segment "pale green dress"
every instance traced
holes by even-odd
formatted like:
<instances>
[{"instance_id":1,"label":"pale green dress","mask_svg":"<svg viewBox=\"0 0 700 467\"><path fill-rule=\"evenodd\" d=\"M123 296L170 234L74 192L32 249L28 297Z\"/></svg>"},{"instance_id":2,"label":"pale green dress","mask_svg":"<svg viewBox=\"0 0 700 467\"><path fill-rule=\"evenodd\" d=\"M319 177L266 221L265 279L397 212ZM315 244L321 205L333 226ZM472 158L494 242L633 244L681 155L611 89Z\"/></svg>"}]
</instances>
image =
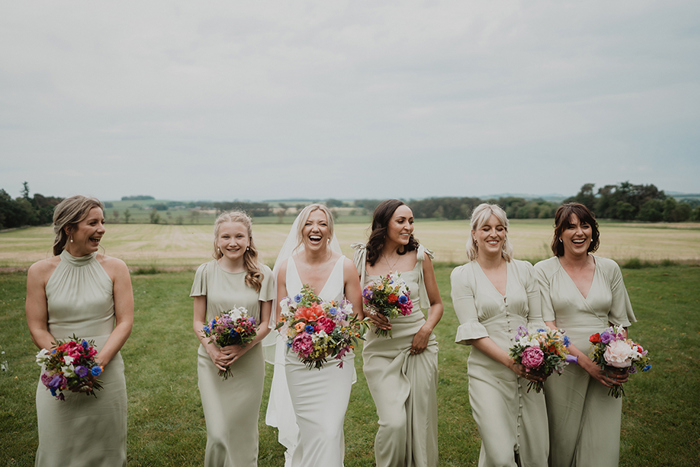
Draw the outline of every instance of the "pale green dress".
<instances>
[{"instance_id":1,"label":"pale green dress","mask_svg":"<svg viewBox=\"0 0 700 467\"><path fill-rule=\"evenodd\" d=\"M472 346L468 360L469 398L473 416L482 439L479 461L479 467L516 466L514 453L518 452L522 466L546 466L548 454L548 428L544 394L527 390L528 381L521 378L509 369ZM533 267L525 261L513 260L507 263L507 283L505 296L500 294L475 260L454 269L451 275L452 299L454 308L460 322L455 341L460 344L470 345L468 341L488 337L507 353L515 343L515 337L521 324L530 330L546 327L541 315L540 295ZM553 374L550 379L558 377Z\"/></svg>"},{"instance_id":2,"label":"pale green dress","mask_svg":"<svg viewBox=\"0 0 700 467\"><path fill-rule=\"evenodd\" d=\"M118 352L99 377L102 382L103 389L96 392L97 398L64 390L65 401L56 400L40 381L37 388L36 398L39 438L39 446L36 457L36 466L52 466L61 467L126 466L127 412L127 401L123 359ZM56 340L65 340L75 336L88 340L94 340L98 351L105 344L115 325L113 290L113 282L97 260L94 253L81 257L74 257L64 250L60 256L60 262L46 284L46 292L48 315L48 330Z\"/></svg>"},{"instance_id":3,"label":"pale green dress","mask_svg":"<svg viewBox=\"0 0 700 467\"><path fill-rule=\"evenodd\" d=\"M363 352L363 370L377 410L379 427L375 440L375 459L377 467L433 467L438 465L438 439L437 418L438 346L435 335L431 333L426 351L416 355L410 355L413 338L426 321L421 308L429 308L430 304L424 282L423 263L426 254L433 258L432 252L419 245L417 253L417 263L412 271L401 272L401 277L407 284L413 304L412 314L391 319L392 337L377 336L374 326L367 332ZM380 276L366 275L366 245L355 244L356 251L354 262L360 274L363 287Z\"/></svg>"},{"instance_id":4,"label":"pale green dress","mask_svg":"<svg viewBox=\"0 0 700 467\"><path fill-rule=\"evenodd\" d=\"M257 344L231 365L232 375L225 381L218 374L218 370L201 344L198 349L198 369L199 387L207 430L207 441L204 465L208 467L249 467L257 465L258 447L258 419L262 396L265 371L262 346ZM196 272L190 296L207 296L206 321L210 322L214 317L235 307L245 307L249 315L260 322L260 303L274 299L275 294L274 282L270 268L261 264L260 268L264 277L259 293L245 284L246 272L232 273L223 270L215 259L200 266Z\"/></svg>"},{"instance_id":5,"label":"pale green dress","mask_svg":"<svg viewBox=\"0 0 700 467\"><path fill-rule=\"evenodd\" d=\"M609 467L618 466L619 458L622 399L609 396L608 389L577 365L568 365L560 377L550 377L545 384L545 389L550 431L550 465L555 467L584 466ZM612 260L595 256L594 280L585 299L562 266L556 256L538 263L535 267L538 275L542 297L543 317L545 321L555 321L557 328L564 330L574 346L587 354L590 349L589 337L608 328L610 323L627 327L636 321L619 266Z\"/></svg>"}]
</instances>

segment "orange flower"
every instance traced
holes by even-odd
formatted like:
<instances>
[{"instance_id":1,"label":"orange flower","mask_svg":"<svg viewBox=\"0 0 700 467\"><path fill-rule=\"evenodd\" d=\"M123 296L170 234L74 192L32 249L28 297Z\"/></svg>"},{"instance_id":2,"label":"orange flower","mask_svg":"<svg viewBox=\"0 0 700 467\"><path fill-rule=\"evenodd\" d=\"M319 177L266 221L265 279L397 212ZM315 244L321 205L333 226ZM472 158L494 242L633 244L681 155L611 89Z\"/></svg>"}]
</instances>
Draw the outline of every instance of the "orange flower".
<instances>
[{"instance_id":1,"label":"orange flower","mask_svg":"<svg viewBox=\"0 0 700 467\"><path fill-rule=\"evenodd\" d=\"M304 330L305 326L306 325L302 322L300 322L295 325L295 330L296 328L297 332L301 332Z\"/></svg>"},{"instance_id":2,"label":"orange flower","mask_svg":"<svg viewBox=\"0 0 700 467\"><path fill-rule=\"evenodd\" d=\"M320 317L325 315L322 307L318 304L314 304L313 306L309 307L301 307L295 312L294 317L297 319L304 319L307 321L316 321Z\"/></svg>"},{"instance_id":3,"label":"orange flower","mask_svg":"<svg viewBox=\"0 0 700 467\"><path fill-rule=\"evenodd\" d=\"M393 294L389 294L388 298L387 296L387 301L390 303L394 303L398 301L398 298L395 294L391 293Z\"/></svg>"}]
</instances>

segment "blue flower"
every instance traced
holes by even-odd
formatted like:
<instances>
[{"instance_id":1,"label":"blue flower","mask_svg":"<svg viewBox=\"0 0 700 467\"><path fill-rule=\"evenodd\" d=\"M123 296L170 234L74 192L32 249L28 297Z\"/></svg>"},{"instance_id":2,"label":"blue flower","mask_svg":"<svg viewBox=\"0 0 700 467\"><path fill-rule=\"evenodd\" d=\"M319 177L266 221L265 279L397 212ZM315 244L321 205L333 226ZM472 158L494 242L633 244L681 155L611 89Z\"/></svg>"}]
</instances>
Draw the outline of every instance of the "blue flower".
<instances>
[{"instance_id":1,"label":"blue flower","mask_svg":"<svg viewBox=\"0 0 700 467\"><path fill-rule=\"evenodd\" d=\"M89 345L87 341L83 340L81 344L83 348L83 349L87 349Z\"/></svg>"},{"instance_id":2,"label":"blue flower","mask_svg":"<svg viewBox=\"0 0 700 467\"><path fill-rule=\"evenodd\" d=\"M295 295L294 299L296 303L300 303L301 299L302 301L302 295L300 294L296 294L298 295Z\"/></svg>"},{"instance_id":3,"label":"blue flower","mask_svg":"<svg viewBox=\"0 0 700 467\"><path fill-rule=\"evenodd\" d=\"M206 333L210 333L211 331L210 327L205 325L203 329L204 332Z\"/></svg>"},{"instance_id":4,"label":"blue flower","mask_svg":"<svg viewBox=\"0 0 700 467\"><path fill-rule=\"evenodd\" d=\"M213 327L217 324L217 320L214 318L213 320L212 318L211 325Z\"/></svg>"},{"instance_id":5,"label":"blue flower","mask_svg":"<svg viewBox=\"0 0 700 467\"><path fill-rule=\"evenodd\" d=\"M545 329L541 328L538 328L537 331L538 333L545 332Z\"/></svg>"},{"instance_id":6,"label":"blue flower","mask_svg":"<svg viewBox=\"0 0 700 467\"><path fill-rule=\"evenodd\" d=\"M401 295L398 300L399 302L399 303L403 304L407 303L408 299L408 297L404 295Z\"/></svg>"},{"instance_id":7,"label":"blue flower","mask_svg":"<svg viewBox=\"0 0 700 467\"><path fill-rule=\"evenodd\" d=\"M231 328L230 331L230 335L232 336L236 336L238 333L235 329Z\"/></svg>"},{"instance_id":8,"label":"blue flower","mask_svg":"<svg viewBox=\"0 0 700 467\"><path fill-rule=\"evenodd\" d=\"M652 367L652 365L650 364L646 365L642 370L643 371L649 371Z\"/></svg>"},{"instance_id":9,"label":"blue flower","mask_svg":"<svg viewBox=\"0 0 700 467\"><path fill-rule=\"evenodd\" d=\"M54 396L55 398L56 394L56 390L53 388L51 388L49 389L53 397Z\"/></svg>"},{"instance_id":10,"label":"blue flower","mask_svg":"<svg viewBox=\"0 0 700 467\"><path fill-rule=\"evenodd\" d=\"M307 333L312 334L315 330L314 326L310 325L306 325L305 330Z\"/></svg>"},{"instance_id":11,"label":"blue flower","mask_svg":"<svg viewBox=\"0 0 700 467\"><path fill-rule=\"evenodd\" d=\"M571 342L570 341L570 340L568 336L564 336L564 343L565 347L569 347Z\"/></svg>"},{"instance_id":12,"label":"blue flower","mask_svg":"<svg viewBox=\"0 0 700 467\"><path fill-rule=\"evenodd\" d=\"M102 372L102 368L101 368L98 366L94 366L91 370L91 374L94 376L99 376Z\"/></svg>"},{"instance_id":13,"label":"blue flower","mask_svg":"<svg viewBox=\"0 0 700 467\"><path fill-rule=\"evenodd\" d=\"M335 316L337 312L337 309L335 307L331 307L333 308L330 308L329 313L333 316Z\"/></svg>"},{"instance_id":14,"label":"blue flower","mask_svg":"<svg viewBox=\"0 0 700 467\"><path fill-rule=\"evenodd\" d=\"M286 343L287 347L290 348L291 348L292 344L293 343L289 341L287 342Z\"/></svg>"}]
</instances>

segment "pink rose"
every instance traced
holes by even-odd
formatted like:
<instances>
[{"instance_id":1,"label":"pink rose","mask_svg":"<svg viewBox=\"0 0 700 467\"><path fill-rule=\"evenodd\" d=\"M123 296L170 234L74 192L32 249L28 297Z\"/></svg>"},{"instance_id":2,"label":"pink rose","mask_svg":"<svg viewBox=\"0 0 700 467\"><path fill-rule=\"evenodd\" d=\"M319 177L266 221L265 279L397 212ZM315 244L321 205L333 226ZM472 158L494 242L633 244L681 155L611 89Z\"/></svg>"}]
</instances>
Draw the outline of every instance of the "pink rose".
<instances>
[{"instance_id":1,"label":"pink rose","mask_svg":"<svg viewBox=\"0 0 700 467\"><path fill-rule=\"evenodd\" d=\"M539 367L544 361L544 354L541 349L537 347L532 346L525 349L522 354L522 364L528 369L535 369Z\"/></svg>"},{"instance_id":2,"label":"pink rose","mask_svg":"<svg viewBox=\"0 0 700 467\"><path fill-rule=\"evenodd\" d=\"M604 355L605 361L611 366L618 368L627 368L631 366L631 360L632 350L630 346L627 342L621 340L617 340L609 343L606 348Z\"/></svg>"},{"instance_id":3,"label":"pink rose","mask_svg":"<svg viewBox=\"0 0 700 467\"><path fill-rule=\"evenodd\" d=\"M311 335L305 332L299 334L293 339L292 344L292 351L304 356L304 357L308 357L313 351L313 344Z\"/></svg>"},{"instance_id":4,"label":"pink rose","mask_svg":"<svg viewBox=\"0 0 700 467\"><path fill-rule=\"evenodd\" d=\"M317 322L316 326L319 330L323 330L327 334L331 334L331 333L334 329L336 325L334 321L326 317L321 317Z\"/></svg>"}]
</instances>

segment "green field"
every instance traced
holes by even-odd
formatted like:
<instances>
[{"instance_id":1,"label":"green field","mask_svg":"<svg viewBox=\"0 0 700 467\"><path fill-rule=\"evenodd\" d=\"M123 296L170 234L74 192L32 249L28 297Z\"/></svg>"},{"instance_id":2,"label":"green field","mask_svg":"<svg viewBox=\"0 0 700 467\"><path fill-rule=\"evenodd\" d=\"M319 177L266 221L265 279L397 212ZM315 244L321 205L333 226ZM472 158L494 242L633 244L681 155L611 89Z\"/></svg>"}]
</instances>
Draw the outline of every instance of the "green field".
<instances>
[{"instance_id":1,"label":"green field","mask_svg":"<svg viewBox=\"0 0 700 467\"><path fill-rule=\"evenodd\" d=\"M695 354L700 346L700 320L697 313L700 302L700 266L681 265L622 270L639 323L630 328L630 335L651 351L654 368L650 372L634 376L626 387L627 397L623 403L621 466L695 466L700 459L700 361ZM130 466L202 466L206 439L205 424L197 388L196 349L198 342L191 329L192 301L188 296L193 276L191 270L147 275L134 275L135 321L133 333L123 349L128 391L128 453ZM0 274L0 347L11 371L0 374L0 466L30 466L38 443L34 399L39 372L34 360L36 350L29 336L24 315L25 272ZM439 445L441 466L476 466L478 461L479 436L471 415L468 400L466 368L468 348L453 343L457 322L449 298L449 265L437 265L436 274L445 306L444 317L436 330L439 347ZM354 385L345 424L346 444L346 466L373 466L373 440L377 427L375 409L361 370L359 351L355 361L358 372L358 382ZM271 374L269 366L260 424L260 466L282 466L283 450L276 440L276 431L263 423Z\"/></svg>"},{"instance_id":2,"label":"green field","mask_svg":"<svg viewBox=\"0 0 700 467\"><path fill-rule=\"evenodd\" d=\"M213 237L213 222L205 225L107 224L107 232L102 243L106 254L124 259L130 267L195 267L211 258ZM598 254L623 262L632 258L654 262L669 260L690 263L700 263L700 223L654 224L603 222L601 226L601 244ZM51 256L53 233L51 227L34 227L25 229L0 232L0 268L26 268L34 262ZM468 221L428 221L418 220L415 225L415 236L427 247L436 252L436 261L452 264L467 262L464 246L468 237ZM517 258L535 260L551 256L552 219L537 220L512 220L509 236ZM254 238L264 262L272 264L289 231L292 218L284 218L286 224L254 222ZM369 221L361 223L341 223L336 226L336 232L344 253L352 257L351 243L367 241Z\"/></svg>"}]
</instances>

